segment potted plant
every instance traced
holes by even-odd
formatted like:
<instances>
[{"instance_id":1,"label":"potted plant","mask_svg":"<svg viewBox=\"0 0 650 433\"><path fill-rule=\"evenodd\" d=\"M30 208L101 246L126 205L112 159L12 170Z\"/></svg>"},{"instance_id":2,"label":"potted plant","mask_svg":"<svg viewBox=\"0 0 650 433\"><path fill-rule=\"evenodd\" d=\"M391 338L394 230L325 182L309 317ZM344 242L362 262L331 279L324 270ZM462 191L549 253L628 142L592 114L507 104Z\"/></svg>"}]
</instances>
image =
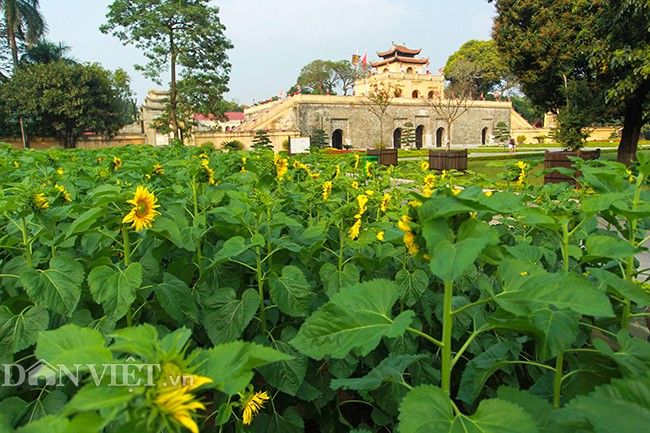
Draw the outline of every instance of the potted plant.
<instances>
[{"instance_id":1,"label":"potted plant","mask_svg":"<svg viewBox=\"0 0 650 433\"><path fill-rule=\"evenodd\" d=\"M454 81L445 89L441 92L437 91L425 100L438 118L443 119L446 124L446 150L441 149L429 151L429 169L438 171L454 169L463 171L467 169L467 149L451 150L452 126L456 120L469 110L473 104L472 92L476 92L473 81L473 77L475 73L475 67L471 62L460 60L454 64L454 71L450 71L455 77Z\"/></svg>"},{"instance_id":2,"label":"potted plant","mask_svg":"<svg viewBox=\"0 0 650 433\"><path fill-rule=\"evenodd\" d=\"M377 163L381 165L398 165L398 150L394 148L387 149L383 142L380 142L375 145L375 149L367 149L367 156L372 157L377 157Z\"/></svg>"},{"instance_id":3,"label":"potted plant","mask_svg":"<svg viewBox=\"0 0 650 433\"><path fill-rule=\"evenodd\" d=\"M569 109L565 109L560 112L557 117L558 121L558 126L552 129L553 138L559 143L564 143L565 147L563 151L557 152L553 152L545 151L544 168L544 183L553 183L566 182L577 187L578 185L575 179L582 175L579 171L573 169L574 163L570 157L576 157L586 160L598 159L600 156L600 149L589 151L582 150L586 139L590 133L584 129L585 122L583 116L579 113Z\"/></svg>"}]
</instances>

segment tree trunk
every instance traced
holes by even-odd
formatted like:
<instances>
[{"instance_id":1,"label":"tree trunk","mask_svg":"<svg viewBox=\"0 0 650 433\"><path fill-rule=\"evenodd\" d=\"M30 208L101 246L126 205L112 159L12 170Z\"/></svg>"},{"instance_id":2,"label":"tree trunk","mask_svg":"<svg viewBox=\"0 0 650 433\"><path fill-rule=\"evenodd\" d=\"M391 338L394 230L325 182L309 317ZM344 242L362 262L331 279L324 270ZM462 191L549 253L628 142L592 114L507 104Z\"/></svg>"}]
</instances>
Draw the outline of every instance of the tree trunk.
<instances>
[{"instance_id":1,"label":"tree trunk","mask_svg":"<svg viewBox=\"0 0 650 433\"><path fill-rule=\"evenodd\" d=\"M173 29L170 33L170 37L171 63L170 68L171 74L170 103L170 120L173 138L178 138L178 133L179 127L176 113L177 107L177 96L176 73L176 67L177 53L174 40Z\"/></svg>"},{"instance_id":2,"label":"tree trunk","mask_svg":"<svg viewBox=\"0 0 650 433\"><path fill-rule=\"evenodd\" d=\"M637 159L637 151L641 128L643 125L643 107L650 90L650 80L646 80L638 89L635 93L626 98L624 102L624 123L622 136L618 149L617 160L622 163L629 166Z\"/></svg>"},{"instance_id":3,"label":"tree trunk","mask_svg":"<svg viewBox=\"0 0 650 433\"><path fill-rule=\"evenodd\" d=\"M14 74L17 69L19 65L18 52L15 33L13 27L13 22L6 15L7 36L11 50L12 60L13 64L13 68ZM19 118L19 122L23 147L25 149L30 149L26 128L22 114Z\"/></svg>"},{"instance_id":4,"label":"tree trunk","mask_svg":"<svg viewBox=\"0 0 650 433\"><path fill-rule=\"evenodd\" d=\"M6 17L7 35L8 40L11 50L12 60L14 73L19 66L18 51L15 33L13 27L13 22Z\"/></svg>"},{"instance_id":5,"label":"tree trunk","mask_svg":"<svg viewBox=\"0 0 650 433\"><path fill-rule=\"evenodd\" d=\"M24 119L21 115L19 118L19 123L20 127L23 146L24 149L29 149L30 147L27 132L26 126L24 122Z\"/></svg>"},{"instance_id":6,"label":"tree trunk","mask_svg":"<svg viewBox=\"0 0 650 433\"><path fill-rule=\"evenodd\" d=\"M446 144L447 150L450 150L451 148L451 130L452 122L447 121L449 122L447 122L446 139L447 143Z\"/></svg>"}]
</instances>

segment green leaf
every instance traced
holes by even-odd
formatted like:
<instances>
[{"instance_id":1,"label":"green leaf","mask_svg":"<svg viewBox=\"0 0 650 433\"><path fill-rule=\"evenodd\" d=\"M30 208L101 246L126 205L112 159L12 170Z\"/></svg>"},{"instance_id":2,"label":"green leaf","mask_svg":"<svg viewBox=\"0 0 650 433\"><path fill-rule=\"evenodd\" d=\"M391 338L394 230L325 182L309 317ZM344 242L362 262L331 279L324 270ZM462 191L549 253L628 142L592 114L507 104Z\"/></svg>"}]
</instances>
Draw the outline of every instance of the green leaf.
<instances>
[{"instance_id":1,"label":"green leaf","mask_svg":"<svg viewBox=\"0 0 650 433\"><path fill-rule=\"evenodd\" d=\"M70 422L67 418L54 416L51 415L44 418L42 418L25 426L16 430L16 433L68 433L68 429Z\"/></svg>"},{"instance_id":2,"label":"green leaf","mask_svg":"<svg viewBox=\"0 0 650 433\"><path fill-rule=\"evenodd\" d=\"M618 237L599 235L588 236L585 242L587 256L583 259L586 261L597 259L624 259L637 254L640 250L633 247L625 240Z\"/></svg>"},{"instance_id":3,"label":"green leaf","mask_svg":"<svg viewBox=\"0 0 650 433\"><path fill-rule=\"evenodd\" d=\"M51 366L64 365L75 372L75 364L80 365L80 371L87 369L86 364L108 364L112 362L113 358L110 351L105 345L104 337L97 331L86 328L81 328L75 325L65 325L55 330L42 332L39 336L35 353L38 359L47 363ZM47 368L41 368L42 372L47 378L54 373Z\"/></svg>"},{"instance_id":4,"label":"green leaf","mask_svg":"<svg viewBox=\"0 0 650 433\"><path fill-rule=\"evenodd\" d=\"M111 409L126 404L135 397L141 394L141 392L135 392L127 386L98 386L94 383L90 383L76 393L65 408L69 411L86 412L100 410Z\"/></svg>"},{"instance_id":5,"label":"green leaf","mask_svg":"<svg viewBox=\"0 0 650 433\"><path fill-rule=\"evenodd\" d=\"M276 412L271 415L264 414L258 417L259 418L253 422L256 427L256 430L265 432L266 433L304 433L304 420L298 411L293 406L289 406L282 415Z\"/></svg>"},{"instance_id":6,"label":"green leaf","mask_svg":"<svg viewBox=\"0 0 650 433\"><path fill-rule=\"evenodd\" d=\"M508 401L522 407L527 413L531 415L538 426L544 426L547 424L553 410L551 403L544 399L527 391L512 387L502 386L497 391L497 397L502 400Z\"/></svg>"},{"instance_id":7,"label":"green leaf","mask_svg":"<svg viewBox=\"0 0 650 433\"><path fill-rule=\"evenodd\" d=\"M416 269L413 273L406 269L403 269L398 271L395 277L395 282L398 286L400 290L400 297L407 306L411 307L418 301L429 285L429 277L422 269Z\"/></svg>"},{"instance_id":8,"label":"green leaf","mask_svg":"<svg viewBox=\"0 0 650 433\"><path fill-rule=\"evenodd\" d=\"M142 278L142 266L138 263L131 263L125 271L121 269L103 265L95 268L88 274L88 282L91 293L95 302L102 304L105 313L118 320L125 315L133 302L136 298L136 291L141 286Z\"/></svg>"},{"instance_id":9,"label":"green leaf","mask_svg":"<svg viewBox=\"0 0 650 433\"><path fill-rule=\"evenodd\" d=\"M340 359L345 357L350 351L354 350L363 357L376 347L384 336L394 338L402 335L413 320L414 312L409 310L392 319L392 308L399 296L399 289L391 280L375 280L343 288L332 299L307 318L292 343L299 351L315 359L321 359L326 356Z\"/></svg>"},{"instance_id":10,"label":"green leaf","mask_svg":"<svg viewBox=\"0 0 650 433\"><path fill-rule=\"evenodd\" d=\"M650 342L629 336L626 331L620 331L617 335L618 342L620 346L615 352L604 340L597 338L593 339L593 345L599 352L615 361L628 374L635 376L644 374L650 370Z\"/></svg>"},{"instance_id":11,"label":"green leaf","mask_svg":"<svg viewBox=\"0 0 650 433\"><path fill-rule=\"evenodd\" d=\"M220 426L226 424L229 420L232 414L232 405L230 404L224 403L219 407L216 418L215 419L215 424Z\"/></svg>"},{"instance_id":12,"label":"green leaf","mask_svg":"<svg viewBox=\"0 0 650 433\"><path fill-rule=\"evenodd\" d=\"M292 346L288 342L296 335L297 331L294 328L288 327L282 330L280 339L274 339L271 343L271 347L279 352L284 353L292 357L292 359L284 360L258 368L262 375L272 386L291 396L296 396L305 378L308 365L308 358L300 353Z\"/></svg>"},{"instance_id":13,"label":"green leaf","mask_svg":"<svg viewBox=\"0 0 650 433\"><path fill-rule=\"evenodd\" d=\"M325 290L325 292L330 299L333 296L343 287L350 286L359 283L360 279L360 271L354 264L350 263L345 264L341 272L339 272L337 267L331 263L326 263L320 268L319 275Z\"/></svg>"},{"instance_id":14,"label":"green leaf","mask_svg":"<svg viewBox=\"0 0 650 433\"><path fill-rule=\"evenodd\" d=\"M249 289L243 292L241 301L237 299L235 291L229 288L224 288L218 290L215 294L206 300L203 307L204 320L203 325L207 332L209 337L213 344L217 344L229 342L238 339L255 315L259 307L259 294L253 289Z\"/></svg>"},{"instance_id":15,"label":"green leaf","mask_svg":"<svg viewBox=\"0 0 650 433\"><path fill-rule=\"evenodd\" d=\"M251 244L247 243L243 237L239 236L234 236L225 241L225 242L219 251L215 255L213 258L213 264L217 264L225 262L232 258L235 258L244 252L251 248Z\"/></svg>"},{"instance_id":16,"label":"green leaf","mask_svg":"<svg viewBox=\"0 0 650 433\"><path fill-rule=\"evenodd\" d=\"M28 307L16 315L12 314L10 310L5 306L0 306L0 358L9 357L2 360L9 362L10 355L26 348L36 343L39 333L48 329L49 317L46 309L38 306Z\"/></svg>"},{"instance_id":17,"label":"green leaf","mask_svg":"<svg viewBox=\"0 0 650 433\"><path fill-rule=\"evenodd\" d=\"M594 215L602 211L606 210L615 202L625 197L627 195L624 193L620 193L611 193L599 194L594 196L586 197L582 200L582 210L589 216Z\"/></svg>"},{"instance_id":18,"label":"green leaf","mask_svg":"<svg viewBox=\"0 0 650 433\"><path fill-rule=\"evenodd\" d=\"M454 281L473 264L487 244L488 238L486 237L482 239L469 239L455 243L450 242L445 240L440 242L434 247L428 247L429 253L431 257L431 261L429 265L432 273L443 281Z\"/></svg>"},{"instance_id":19,"label":"green leaf","mask_svg":"<svg viewBox=\"0 0 650 433\"><path fill-rule=\"evenodd\" d=\"M271 299L283 313L293 317L307 317L310 312L310 307L314 294L302 271L297 267L289 265L282 268L282 276L278 277L275 273L270 275L269 282Z\"/></svg>"},{"instance_id":20,"label":"green leaf","mask_svg":"<svg viewBox=\"0 0 650 433\"><path fill-rule=\"evenodd\" d=\"M195 362L197 374L211 378L214 382L205 386L222 391L229 395L233 395L244 390L250 382L254 374L253 369L271 363L291 359L291 356L287 355L266 347L251 343L237 341L219 345L207 350L198 349L192 355L196 354Z\"/></svg>"},{"instance_id":21,"label":"green leaf","mask_svg":"<svg viewBox=\"0 0 650 433\"><path fill-rule=\"evenodd\" d=\"M504 291L494 298L498 305L507 311L520 316L529 315L532 311L552 305L555 309L569 309L579 314L609 317L614 315L608 298L604 292L593 285L587 278L571 273L548 273L540 270L522 275L512 268L514 264L513 262L503 263L500 273L504 279Z\"/></svg>"},{"instance_id":22,"label":"green leaf","mask_svg":"<svg viewBox=\"0 0 650 433\"><path fill-rule=\"evenodd\" d=\"M185 243L179 227L178 223L166 217L158 216L150 229L151 232L160 234L165 238L171 241L176 247L180 248L189 249L188 245ZM184 225L186 225L187 221L184 221Z\"/></svg>"},{"instance_id":23,"label":"green leaf","mask_svg":"<svg viewBox=\"0 0 650 433\"><path fill-rule=\"evenodd\" d=\"M539 330L539 334L535 336L536 338L536 350L537 356L540 361L545 361L554 358L561 352L571 347L578 335L579 331L579 324L580 315L569 310L560 310L543 309L532 312L531 320L535 328Z\"/></svg>"},{"instance_id":24,"label":"green leaf","mask_svg":"<svg viewBox=\"0 0 650 433\"><path fill-rule=\"evenodd\" d=\"M119 329L113 332L110 336L114 340L110 347L111 352L120 353L132 356L137 356L145 360L154 360L157 353L158 332L154 326L146 323L141 325Z\"/></svg>"},{"instance_id":25,"label":"green leaf","mask_svg":"<svg viewBox=\"0 0 650 433\"><path fill-rule=\"evenodd\" d=\"M36 303L46 307L55 312L70 318L76 308L81 295L81 287L84 277L83 266L70 257L58 255L50 261L50 267L46 270L25 269L21 274L21 280L29 297Z\"/></svg>"},{"instance_id":26,"label":"green leaf","mask_svg":"<svg viewBox=\"0 0 650 433\"><path fill-rule=\"evenodd\" d=\"M587 268L587 272L596 278L606 290L617 295L628 299L640 306L646 306L650 305L650 295L643 290L640 286L624 279L615 274L605 269L597 268Z\"/></svg>"},{"instance_id":27,"label":"green leaf","mask_svg":"<svg viewBox=\"0 0 650 433\"><path fill-rule=\"evenodd\" d=\"M478 397L485 383L489 378L493 374L502 366L502 362L510 358L508 354L513 352L518 353L521 348L521 344L517 342L502 341L491 346L486 350L468 362L463 372L457 398L469 404L470 404Z\"/></svg>"},{"instance_id":28,"label":"green leaf","mask_svg":"<svg viewBox=\"0 0 650 433\"><path fill-rule=\"evenodd\" d=\"M646 431L650 422L650 376L637 376L621 379L613 379L610 384L597 387L595 391L588 395L579 396L573 399L563 408L558 411L553 417L558 423L577 429L573 431L606 433L641 432Z\"/></svg>"},{"instance_id":29,"label":"green leaf","mask_svg":"<svg viewBox=\"0 0 650 433\"><path fill-rule=\"evenodd\" d=\"M379 388L385 382L390 381L400 383L404 380L402 375L407 368L412 364L418 361L427 359L427 355L399 355L392 353L367 374L360 378L338 379L332 380L330 385L332 389L337 389L342 388L360 391L370 391Z\"/></svg>"},{"instance_id":30,"label":"green leaf","mask_svg":"<svg viewBox=\"0 0 650 433\"><path fill-rule=\"evenodd\" d=\"M439 388L431 385L422 385L409 391L402 401L400 408L398 433L421 433L425 432L450 433L534 433L538 431L532 418L519 406L504 400L497 399L483 400L473 416L467 416L461 413L455 414L452 403L447 394Z\"/></svg>"},{"instance_id":31,"label":"green leaf","mask_svg":"<svg viewBox=\"0 0 650 433\"><path fill-rule=\"evenodd\" d=\"M73 221L69 227L65 237L68 238L76 234L86 232L97 220L97 219L105 214L106 210L104 207L93 207L83 213Z\"/></svg>"},{"instance_id":32,"label":"green leaf","mask_svg":"<svg viewBox=\"0 0 650 433\"><path fill-rule=\"evenodd\" d=\"M163 308L172 318L181 323L188 317L194 321L198 321L198 309L195 301L190 289L186 283L173 275L165 272L163 276L163 282L154 286L154 291L157 299Z\"/></svg>"}]
</instances>

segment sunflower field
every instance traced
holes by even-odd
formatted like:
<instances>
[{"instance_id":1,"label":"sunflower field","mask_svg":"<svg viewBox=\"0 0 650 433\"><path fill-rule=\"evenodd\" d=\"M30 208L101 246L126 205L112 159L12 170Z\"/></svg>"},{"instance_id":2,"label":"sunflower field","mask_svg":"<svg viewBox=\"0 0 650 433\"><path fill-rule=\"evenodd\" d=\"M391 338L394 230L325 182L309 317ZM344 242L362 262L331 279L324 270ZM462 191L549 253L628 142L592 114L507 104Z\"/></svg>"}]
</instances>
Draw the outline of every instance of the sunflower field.
<instances>
[{"instance_id":1,"label":"sunflower field","mask_svg":"<svg viewBox=\"0 0 650 433\"><path fill-rule=\"evenodd\" d=\"M318 153L290 156L265 150L221 152L210 148L132 146L91 150L21 151L4 145L0 149L0 433L314 432L340 433L535 432L642 432L650 423L649 271L641 263L650 224L650 161L642 153L634 167L603 161L579 162L580 189L561 184L534 187L526 180L532 166L516 161L495 182L474 173L437 173L415 160L392 167L378 166L354 154L325 157Z\"/></svg>"}]
</instances>

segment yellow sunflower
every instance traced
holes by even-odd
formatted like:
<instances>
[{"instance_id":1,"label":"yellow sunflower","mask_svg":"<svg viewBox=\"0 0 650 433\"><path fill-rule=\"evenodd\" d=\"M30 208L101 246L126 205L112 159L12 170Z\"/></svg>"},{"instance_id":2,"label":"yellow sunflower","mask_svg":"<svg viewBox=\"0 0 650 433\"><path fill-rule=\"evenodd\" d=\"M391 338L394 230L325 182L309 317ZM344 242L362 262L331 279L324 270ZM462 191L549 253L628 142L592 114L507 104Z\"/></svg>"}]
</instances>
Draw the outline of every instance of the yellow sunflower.
<instances>
[{"instance_id":1,"label":"yellow sunflower","mask_svg":"<svg viewBox=\"0 0 650 433\"><path fill-rule=\"evenodd\" d=\"M331 182L333 181L326 181L328 182L324 182L322 186L323 190L322 193L322 197L323 201L327 200L331 192L333 183Z\"/></svg>"},{"instance_id":2,"label":"yellow sunflower","mask_svg":"<svg viewBox=\"0 0 650 433\"><path fill-rule=\"evenodd\" d=\"M267 392L258 392L252 393L239 393L241 399L243 420L242 421L244 425L250 425L252 421L253 416L259 412L263 407L266 401L270 399L270 398Z\"/></svg>"},{"instance_id":3,"label":"yellow sunflower","mask_svg":"<svg viewBox=\"0 0 650 433\"><path fill-rule=\"evenodd\" d=\"M382 199L381 206L380 204L380 209L382 212L386 212L388 207L389 202L391 197L391 195L387 193L385 193Z\"/></svg>"},{"instance_id":4,"label":"yellow sunflower","mask_svg":"<svg viewBox=\"0 0 650 433\"><path fill-rule=\"evenodd\" d=\"M154 209L160 206L156 204L157 200L156 197L143 186L138 186L132 200L128 200L127 202L133 204L133 208L131 210L124 218L122 222L125 224L128 223L132 223L132 227L134 227L136 232L152 227L152 222L156 215L160 215L160 213Z\"/></svg>"},{"instance_id":5,"label":"yellow sunflower","mask_svg":"<svg viewBox=\"0 0 650 433\"><path fill-rule=\"evenodd\" d=\"M47 199L43 193L38 193L34 195L33 200L34 207L37 209L44 209L49 207L49 203Z\"/></svg>"},{"instance_id":6,"label":"yellow sunflower","mask_svg":"<svg viewBox=\"0 0 650 433\"><path fill-rule=\"evenodd\" d=\"M211 383L212 379L191 374L183 374L180 368L175 363L167 362L162 367L162 373L157 390L156 403L163 412L169 414L179 423L190 430L193 433L199 433L199 428L192 416L197 410L204 410L205 406L201 402L197 401L192 391L207 383ZM175 382L177 385L168 385Z\"/></svg>"},{"instance_id":7,"label":"yellow sunflower","mask_svg":"<svg viewBox=\"0 0 650 433\"><path fill-rule=\"evenodd\" d=\"M113 160L113 167L114 171L117 171L123 164L122 160L118 157L114 157Z\"/></svg>"}]
</instances>

